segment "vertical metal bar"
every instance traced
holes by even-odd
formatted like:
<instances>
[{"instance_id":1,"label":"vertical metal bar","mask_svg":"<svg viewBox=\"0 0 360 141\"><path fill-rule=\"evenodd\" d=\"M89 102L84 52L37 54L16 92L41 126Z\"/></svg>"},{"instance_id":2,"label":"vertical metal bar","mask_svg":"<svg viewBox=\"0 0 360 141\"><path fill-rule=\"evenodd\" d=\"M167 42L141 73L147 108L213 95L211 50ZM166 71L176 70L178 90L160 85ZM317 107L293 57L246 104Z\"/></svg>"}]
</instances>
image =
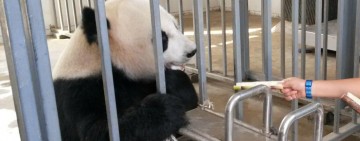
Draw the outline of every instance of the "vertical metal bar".
<instances>
[{"instance_id":1,"label":"vertical metal bar","mask_svg":"<svg viewBox=\"0 0 360 141\"><path fill-rule=\"evenodd\" d=\"M265 76L265 80L268 81L272 79L272 40L271 29L272 25L271 8L271 0L262 0L262 38L263 56L263 68Z\"/></svg>"},{"instance_id":2,"label":"vertical metal bar","mask_svg":"<svg viewBox=\"0 0 360 141\"><path fill-rule=\"evenodd\" d=\"M54 89L52 81L51 67L49 58L48 54L49 54L47 45L43 14L42 8L40 0L25 0L22 2L26 3L27 14L32 16L28 16L30 31L32 39L32 47L31 45L32 52L29 54L34 64L35 74L32 76L37 77L37 82L32 83L35 85L38 85L38 93L39 101L37 101L39 111L42 112L38 115L45 121L39 121L42 127L45 132L43 134L44 140L49 140L60 141L61 139L59 123L56 104L55 95Z\"/></svg>"},{"instance_id":3,"label":"vertical metal bar","mask_svg":"<svg viewBox=\"0 0 360 141\"><path fill-rule=\"evenodd\" d=\"M79 11L81 16L82 14L83 4L82 0L78 0L80 9ZM77 0L73 0L75 1Z\"/></svg>"},{"instance_id":4,"label":"vertical metal bar","mask_svg":"<svg viewBox=\"0 0 360 141\"><path fill-rule=\"evenodd\" d=\"M265 130L265 133L270 134L271 132L271 130L270 130L272 126L272 96L271 91L272 90L268 89L266 90L265 91L265 100L263 104L264 109L263 110L263 122Z\"/></svg>"},{"instance_id":5,"label":"vertical metal bar","mask_svg":"<svg viewBox=\"0 0 360 141\"><path fill-rule=\"evenodd\" d=\"M212 51L211 44L212 46L211 41L211 27L210 23L211 25L210 20L210 0L205 1L207 2L206 5L206 21L207 29L208 45L208 58L209 72L212 72L213 68L212 70Z\"/></svg>"},{"instance_id":6,"label":"vertical metal bar","mask_svg":"<svg viewBox=\"0 0 360 141\"><path fill-rule=\"evenodd\" d=\"M241 53L242 59L242 71L243 79L247 79L247 72L249 72L250 66L250 60L249 41L249 25L248 4L248 0L240 0L240 28L241 26L240 30L241 36L240 34L241 40L241 45L242 55ZM240 106L243 103L239 103Z\"/></svg>"},{"instance_id":7,"label":"vertical metal bar","mask_svg":"<svg viewBox=\"0 0 360 141\"><path fill-rule=\"evenodd\" d=\"M235 83L240 82L242 82L243 77L242 74L242 60L241 53L242 55L241 44L241 36L240 13L241 15L240 8L240 1L238 0L232 0L232 10L233 14L232 18L233 26L233 47L234 69ZM243 118L243 102L241 101L239 101L237 105L237 107L236 112L237 110L236 117L237 119L242 120Z\"/></svg>"},{"instance_id":8,"label":"vertical metal bar","mask_svg":"<svg viewBox=\"0 0 360 141\"><path fill-rule=\"evenodd\" d=\"M354 57L354 77L359 77L359 66L360 52L359 54L360 48L359 50L360 46L360 1L358 0L357 3L356 20L356 25L355 32L356 30L355 36L355 40ZM358 115L356 111L354 109L352 112L352 120L354 124L356 124L358 123L357 120Z\"/></svg>"},{"instance_id":9,"label":"vertical metal bar","mask_svg":"<svg viewBox=\"0 0 360 141\"><path fill-rule=\"evenodd\" d=\"M156 66L157 72L156 77L157 85L157 89L161 94L165 94L166 92L166 85L165 78L164 65L162 46L163 46L161 40L161 26L160 17L159 0L152 0L150 1L151 15L151 19L153 32L153 39L154 53L156 61Z\"/></svg>"},{"instance_id":10,"label":"vertical metal bar","mask_svg":"<svg viewBox=\"0 0 360 141\"><path fill-rule=\"evenodd\" d=\"M91 7L92 7L92 5L91 0L87 0L88 6Z\"/></svg>"},{"instance_id":11,"label":"vertical metal bar","mask_svg":"<svg viewBox=\"0 0 360 141\"><path fill-rule=\"evenodd\" d=\"M120 141L120 134L118 124L117 108L116 106L115 95L113 79L112 68L111 59L108 36L107 22L106 17L104 0L97 0L95 3L95 9L96 25L98 36L98 44L101 51L102 63L102 74L104 89L104 93L106 104L107 119L108 123L109 132L110 140L113 141Z\"/></svg>"},{"instance_id":12,"label":"vertical metal bar","mask_svg":"<svg viewBox=\"0 0 360 141\"><path fill-rule=\"evenodd\" d=\"M34 86L32 82L32 77L31 70L28 53L28 44L25 32L20 0L0 0L0 19L1 27L3 35L4 43L4 48L6 53L6 57L14 99L15 106L16 110L20 136L22 140L33 141L37 141L42 140L41 128L40 127L38 113L36 103L34 90Z\"/></svg>"},{"instance_id":13,"label":"vertical metal bar","mask_svg":"<svg viewBox=\"0 0 360 141\"><path fill-rule=\"evenodd\" d=\"M70 16L69 11L69 7L68 0L64 0L66 8L65 14L67 18L68 31L71 32Z\"/></svg>"},{"instance_id":14,"label":"vertical metal bar","mask_svg":"<svg viewBox=\"0 0 360 141\"><path fill-rule=\"evenodd\" d=\"M307 15L306 12L307 4L307 0L302 0L301 7L302 5L301 14L301 78L305 79L306 73L306 19Z\"/></svg>"},{"instance_id":15,"label":"vertical metal bar","mask_svg":"<svg viewBox=\"0 0 360 141\"><path fill-rule=\"evenodd\" d=\"M170 0L166 0L166 8L169 13L170 13Z\"/></svg>"},{"instance_id":16,"label":"vertical metal bar","mask_svg":"<svg viewBox=\"0 0 360 141\"><path fill-rule=\"evenodd\" d=\"M74 17L73 21L74 19L75 28L75 30L78 25L77 14L76 13L77 11L75 3L76 0L72 0L73 12L73 17L74 15L73 19ZM78 0L80 1L82 0Z\"/></svg>"},{"instance_id":17,"label":"vertical metal bar","mask_svg":"<svg viewBox=\"0 0 360 141\"><path fill-rule=\"evenodd\" d=\"M298 70L298 48L299 50L298 43L298 28L299 10L299 0L292 0L292 40L293 38L292 45L292 75L296 77L299 75ZM298 123L299 122L295 121L293 126L292 133L292 139L293 141L297 141L298 139ZM296 99L297 100L293 100L291 104L291 107L293 111L297 109L298 109L298 100Z\"/></svg>"},{"instance_id":18,"label":"vertical metal bar","mask_svg":"<svg viewBox=\"0 0 360 141\"><path fill-rule=\"evenodd\" d=\"M59 21L61 31L62 30L64 30L64 25L62 12L62 8L60 0L56 0L58 8L57 6L58 13L57 11L58 15L57 18Z\"/></svg>"},{"instance_id":19,"label":"vertical metal bar","mask_svg":"<svg viewBox=\"0 0 360 141\"><path fill-rule=\"evenodd\" d=\"M281 59L280 63L281 61L280 67L281 65L281 77L283 78L287 77L285 75L285 66L286 68L285 59L285 0L281 0L281 29L280 34L281 38L280 36L281 47L280 48Z\"/></svg>"},{"instance_id":20,"label":"vertical metal bar","mask_svg":"<svg viewBox=\"0 0 360 141\"><path fill-rule=\"evenodd\" d=\"M183 34L184 32L184 25L183 10L183 0L179 0L179 19L180 29Z\"/></svg>"},{"instance_id":21,"label":"vertical metal bar","mask_svg":"<svg viewBox=\"0 0 360 141\"><path fill-rule=\"evenodd\" d=\"M194 5L193 11L194 9L194 19L195 37L197 49L196 58L197 63L197 67L199 74L199 83L200 99L199 99L201 104L205 104L203 102L208 99L207 93L206 90L206 84L207 80L206 79L205 52L204 44L203 39L204 39L203 30L203 1L195 0L194 0L193 7Z\"/></svg>"},{"instance_id":22,"label":"vertical metal bar","mask_svg":"<svg viewBox=\"0 0 360 141\"><path fill-rule=\"evenodd\" d=\"M324 0L316 0L316 4L315 8L316 12L316 18L315 16L316 21L316 25L315 40L315 75L315 79L317 80L321 79L321 45L322 27L322 5L323 7L322 1Z\"/></svg>"},{"instance_id":23,"label":"vertical metal bar","mask_svg":"<svg viewBox=\"0 0 360 141\"><path fill-rule=\"evenodd\" d=\"M329 8L329 0L325 0L323 6L324 4L323 8L324 6L323 12L324 25L323 42L323 60L322 58L323 62L322 68L323 76L323 80L326 80L327 78L327 61L328 51L327 53L328 47L328 24Z\"/></svg>"},{"instance_id":24,"label":"vertical metal bar","mask_svg":"<svg viewBox=\"0 0 360 141\"><path fill-rule=\"evenodd\" d=\"M339 2L338 7L338 31L337 40L336 69L337 79L340 79L349 78L353 77L354 71L354 63L347 63L349 62L353 62L354 60L354 55L349 55L354 53L355 37L355 30L354 30L356 26L354 21L354 17L356 17L356 0L347 0L343 1L337 1ZM339 133L339 129L340 125L339 121L340 119L340 109L344 107L344 103L339 100L336 100L335 113L334 127L334 131L335 133Z\"/></svg>"},{"instance_id":25,"label":"vertical metal bar","mask_svg":"<svg viewBox=\"0 0 360 141\"><path fill-rule=\"evenodd\" d=\"M222 36L223 58L223 75L226 76L227 76L227 55L226 38L226 17L225 4L225 0L221 0L221 18L222 32Z\"/></svg>"}]
</instances>

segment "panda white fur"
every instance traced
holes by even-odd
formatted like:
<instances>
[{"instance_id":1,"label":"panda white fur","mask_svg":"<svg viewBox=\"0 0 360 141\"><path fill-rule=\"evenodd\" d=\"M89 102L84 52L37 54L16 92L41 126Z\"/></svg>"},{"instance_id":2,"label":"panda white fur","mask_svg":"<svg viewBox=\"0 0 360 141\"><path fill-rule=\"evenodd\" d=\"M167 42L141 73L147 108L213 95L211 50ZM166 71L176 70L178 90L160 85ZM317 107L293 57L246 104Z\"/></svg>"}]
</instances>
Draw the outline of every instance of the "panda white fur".
<instances>
[{"instance_id":1,"label":"panda white fur","mask_svg":"<svg viewBox=\"0 0 360 141\"><path fill-rule=\"evenodd\" d=\"M166 95L156 93L156 87L155 76L156 72L153 51L149 0L107 0L106 8L112 64L113 76L121 139L123 141L161 141L169 137L188 124L185 112L196 107L198 99L194 88L188 77L183 71L170 69L171 67L175 68L184 64L196 53L195 44L179 32L175 18L160 7L162 36L165 65L167 69L165 71L167 91ZM53 71L54 84L58 108L62 139L66 141L98 141L109 140L103 86L101 74L101 62L100 51L97 44L96 25L94 11L88 7L83 9L82 25L75 31L68 45L60 57Z\"/></svg>"}]
</instances>

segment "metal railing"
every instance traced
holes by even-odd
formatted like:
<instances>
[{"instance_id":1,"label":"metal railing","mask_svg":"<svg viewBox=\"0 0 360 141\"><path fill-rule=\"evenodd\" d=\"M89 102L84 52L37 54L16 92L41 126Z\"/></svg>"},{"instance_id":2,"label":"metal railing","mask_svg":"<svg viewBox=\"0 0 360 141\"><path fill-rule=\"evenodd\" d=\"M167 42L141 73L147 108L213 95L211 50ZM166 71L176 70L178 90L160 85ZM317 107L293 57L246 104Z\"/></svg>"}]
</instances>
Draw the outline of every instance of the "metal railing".
<instances>
[{"instance_id":1,"label":"metal railing","mask_svg":"<svg viewBox=\"0 0 360 141\"><path fill-rule=\"evenodd\" d=\"M312 103L300 108L296 110L291 112L285 116L280 125L279 129L278 140L281 141L288 141L288 136L290 127L294 124L294 122L300 119L313 113L315 113L315 132L314 140L317 141L322 141L323 128L324 116L324 112L323 108L321 104L316 102L317 103Z\"/></svg>"},{"instance_id":2,"label":"metal railing","mask_svg":"<svg viewBox=\"0 0 360 141\"><path fill-rule=\"evenodd\" d=\"M232 141L233 133L233 127L234 121L233 123L234 117L234 110L237 103L251 97L261 94L265 94L264 102L263 119L265 131L265 134L271 134L270 129L272 125L272 96L270 88L264 85L260 85L250 89L234 94L229 100L226 106L225 117L225 140L228 141Z\"/></svg>"}]
</instances>

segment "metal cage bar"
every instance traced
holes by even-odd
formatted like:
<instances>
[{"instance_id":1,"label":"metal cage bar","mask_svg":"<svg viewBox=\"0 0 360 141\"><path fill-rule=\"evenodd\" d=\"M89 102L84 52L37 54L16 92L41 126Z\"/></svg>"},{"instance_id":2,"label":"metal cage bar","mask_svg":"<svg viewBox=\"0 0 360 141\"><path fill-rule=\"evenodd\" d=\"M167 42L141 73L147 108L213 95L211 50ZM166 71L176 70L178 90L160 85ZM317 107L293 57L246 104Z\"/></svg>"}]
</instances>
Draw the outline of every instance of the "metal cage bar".
<instances>
[{"instance_id":1,"label":"metal cage bar","mask_svg":"<svg viewBox=\"0 0 360 141\"><path fill-rule=\"evenodd\" d=\"M305 79L306 75L306 28L306 21L307 15L306 11L307 5L307 0L301 0L302 4L301 2L301 78Z\"/></svg>"},{"instance_id":2,"label":"metal cage bar","mask_svg":"<svg viewBox=\"0 0 360 141\"><path fill-rule=\"evenodd\" d=\"M298 43L298 28L299 10L299 0L292 0L292 40L293 38L292 45L292 76L296 77L299 75L298 70L298 48L299 50ZM298 123L296 120L295 122L292 129L292 139L293 141L297 141L298 139ZM291 102L291 109L294 110L298 109L298 100L296 99Z\"/></svg>"},{"instance_id":3,"label":"metal cage bar","mask_svg":"<svg viewBox=\"0 0 360 141\"><path fill-rule=\"evenodd\" d=\"M280 22L281 26L280 31L280 53L281 59L280 63L282 64L280 64L281 70L281 77L283 78L287 77L285 75L286 68L285 70L286 65L285 60L285 0L281 0L281 17Z\"/></svg>"},{"instance_id":4,"label":"metal cage bar","mask_svg":"<svg viewBox=\"0 0 360 141\"><path fill-rule=\"evenodd\" d=\"M211 37L211 30L210 15L210 0L207 0L206 3L206 23L207 29L208 45L208 62L209 72L212 72L213 71L212 62L212 47L211 47L212 45L211 40L212 42Z\"/></svg>"},{"instance_id":5,"label":"metal cage bar","mask_svg":"<svg viewBox=\"0 0 360 141\"><path fill-rule=\"evenodd\" d=\"M291 126L294 122L306 116L315 112L316 114L315 130L316 132L314 136L314 140L317 141L322 141L323 127L322 122L323 124L324 118L324 111L322 105L319 103L311 103L313 104L309 104L296 110L291 112L285 116L280 125L279 130L278 141L287 141L288 133Z\"/></svg>"},{"instance_id":6,"label":"metal cage bar","mask_svg":"<svg viewBox=\"0 0 360 141\"><path fill-rule=\"evenodd\" d=\"M315 40L315 68L314 66L315 72L315 79L317 80L321 79L321 44L322 26L322 10L323 0L316 0L316 4L315 8L316 12L316 18L315 16L316 21L316 25Z\"/></svg>"},{"instance_id":7,"label":"metal cage bar","mask_svg":"<svg viewBox=\"0 0 360 141\"><path fill-rule=\"evenodd\" d=\"M38 111L36 103L36 96L34 90L34 86L32 82L33 79L31 71L31 64L29 58L29 47L30 45L25 31L23 17L22 13L20 0L0 0L0 10L1 14L0 18L1 22L1 27L3 35L5 52L6 52L7 62L14 99L14 102L16 110L19 129L21 139L31 141L36 141L43 140L39 120Z\"/></svg>"},{"instance_id":8,"label":"metal cage bar","mask_svg":"<svg viewBox=\"0 0 360 141\"><path fill-rule=\"evenodd\" d=\"M264 85L260 85L253 88L234 94L229 100L226 106L225 117L225 140L228 141L232 141L233 134L232 129L233 131L233 124L234 114L233 112L236 105L238 101L242 101L243 100L260 94L265 93L264 111L263 114L264 114L263 119L265 129L265 133L270 133L270 129L272 125L272 95L270 91L270 88Z\"/></svg>"},{"instance_id":9,"label":"metal cage bar","mask_svg":"<svg viewBox=\"0 0 360 141\"><path fill-rule=\"evenodd\" d=\"M164 94L166 93L166 87L165 76L164 67L163 52L162 47L163 47L161 39L161 24L160 17L159 0L152 0L150 1L151 19L153 34L153 43L156 67L157 72L156 77L156 81L157 89L159 93Z\"/></svg>"},{"instance_id":10,"label":"metal cage bar","mask_svg":"<svg viewBox=\"0 0 360 141\"><path fill-rule=\"evenodd\" d=\"M65 4L66 9L65 12L66 18L67 20L68 32L71 32L71 25L70 18L70 14L69 10L70 12L68 1L70 0L63 0Z\"/></svg>"},{"instance_id":11,"label":"metal cage bar","mask_svg":"<svg viewBox=\"0 0 360 141\"><path fill-rule=\"evenodd\" d=\"M60 20L59 21L61 31L62 30L64 30L64 23L63 19L62 8L61 1L60 0L56 0L57 9L56 7L57 11L58 12L54 12L58 14L57 15L56 19Z\"/></svg>"},{"instance_id":12,"label":"metal cage bar","mask_svg":"<svg viewBox=\"0 0 360 141\"><path fill-rule=\"evenodd\" d=\"M113 80L112 67L111 61L108 34L107 26L104 0L97 0L95 3L95 11L96 25L98 36L98 44L100 49L102 61L102 76L104 88L104 93L106 105L106 109L107 117L109 132L110 140L113 141L120 141L120 135L118 123L118 119L116 103L115 98L114 84Z\"/></svg>"},{"instance_id":13,"label":"metal cage bar","mask_svg":"<svg viewBox=\"0 0 360 141\"><path fill-rule=\"evenodd\" d=\"M325 80L327 79L327 65L328 49L328 26L329 10L329 0L324 0L323 5L324 8L323 9L324 28L323 39L323 48L322 69L322 79Z\"/></svg>"},{"instance_id":14,"label":"metal cage bar","mask_svg":"<svg viewBox=\"0 0 360 141\"><path fill-rule=\"evenodd\" d=\"M241 36L240 34L241 40L241 45L242 55L241 53L242 59L242 74L243 78L247 79L247 78L246 74L249 72L250 66L250 60L249 41L249 21L248 10L249 12L248 5L248 1L250 0L240 0L240 24Z\"/></svg>"},{"instance_id":15,"label":"metal cage bar","mask_svg":"<svg viewBox=\"0 0 360 141\"><path fill-rule=\"evenodd\" d=\"M223 75L226 76L227 76L228 69L227 68L227 53L226 36L226 15L225 4L225 0L221 0L221 18L222 34L222 40L223 62Z\"/></svg>"},{"instance_id":16,"label":"metal cage bar","mask_svg":"<svg viewBox=\"0 0 360 141\"><path fill-rule=\"evenodd\" d=\"M72 0L72 4L73 12L72 11L74 23L75 25L75 30L78 25L77 15L76 14L77 10L75 2L75 0ZM78 0L80 1L82 0Z\"/></svg>"},{"instance_id":17,"label":"metal cage bar","mask_svg":"<svg viewBox=\"0 0 360 141\"><path fill-rule=\"evenodd\" d=\"M263 68L265 76L265 80L267 81L272 80L272 37L271 33L272 21L271 12L272 14L271 5L271 0L262 0L262 35L263 63Z\"/></svg>"},{"instance_id":18,"label":"metal cage bar","mask_svg":"<svg viewBox=\"0 0 360 141\"><path fill-rule=\"evenodd\" d=\"M183 0L179 0L179 20L180 30L183 34L184 32L184 20L183 15L184 17L183 10Z\"/></svg>"},{"instance_id":19,"label":"metal cage bar","mask_svg":"<svg viewBox=\"0 0 360 141\"><path fill-rule=\"evenodd\" d=\"M207 80L206 77L205 55L204 40L203 42L204 37L203 32L204 28L203 30L203 1L201 1L195 0L193 4L194 8L193 7L194 12L193 13L195 18L193 19L194 21L195 38L197 50L196 57L197 66L199 77L199 87L200 97L199 99L201 104L204 104L204 101L208 100L206 85Z\"/></svg>"}]
</instances>

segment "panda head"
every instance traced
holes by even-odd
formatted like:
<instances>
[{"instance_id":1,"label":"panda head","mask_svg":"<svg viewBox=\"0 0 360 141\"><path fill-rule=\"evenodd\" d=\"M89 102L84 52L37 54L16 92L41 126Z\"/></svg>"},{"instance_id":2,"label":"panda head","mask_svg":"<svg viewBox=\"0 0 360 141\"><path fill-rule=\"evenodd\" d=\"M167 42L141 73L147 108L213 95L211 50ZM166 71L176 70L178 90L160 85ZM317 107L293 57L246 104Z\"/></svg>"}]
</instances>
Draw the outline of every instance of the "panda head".
<instances>
[{"instance_id":1,"label":"panda head","mask_svg":"<svg viewBox=\"0 0 360 141\"><path fill-rule=\"evenodd\" d=\"M113 67L122 71L131 79L153 79L156 73L153 43L149 0L108 0L105 5L106 7L106 14L108 26L110 50ZM86 7L83 12L82 26L77 29L73 35L67 47L59 59L54 69L54 78L63 78L68 79L85 77L100 74L101 70L101 61L100 52L97 41L96 25L94 11ZM177 68L191 59L196 54L196 48L194 43L187 38L180 32L176 19L160 6L161 31L162 35L164 65L168 68Z\"/></svg>"}]
</instances>

